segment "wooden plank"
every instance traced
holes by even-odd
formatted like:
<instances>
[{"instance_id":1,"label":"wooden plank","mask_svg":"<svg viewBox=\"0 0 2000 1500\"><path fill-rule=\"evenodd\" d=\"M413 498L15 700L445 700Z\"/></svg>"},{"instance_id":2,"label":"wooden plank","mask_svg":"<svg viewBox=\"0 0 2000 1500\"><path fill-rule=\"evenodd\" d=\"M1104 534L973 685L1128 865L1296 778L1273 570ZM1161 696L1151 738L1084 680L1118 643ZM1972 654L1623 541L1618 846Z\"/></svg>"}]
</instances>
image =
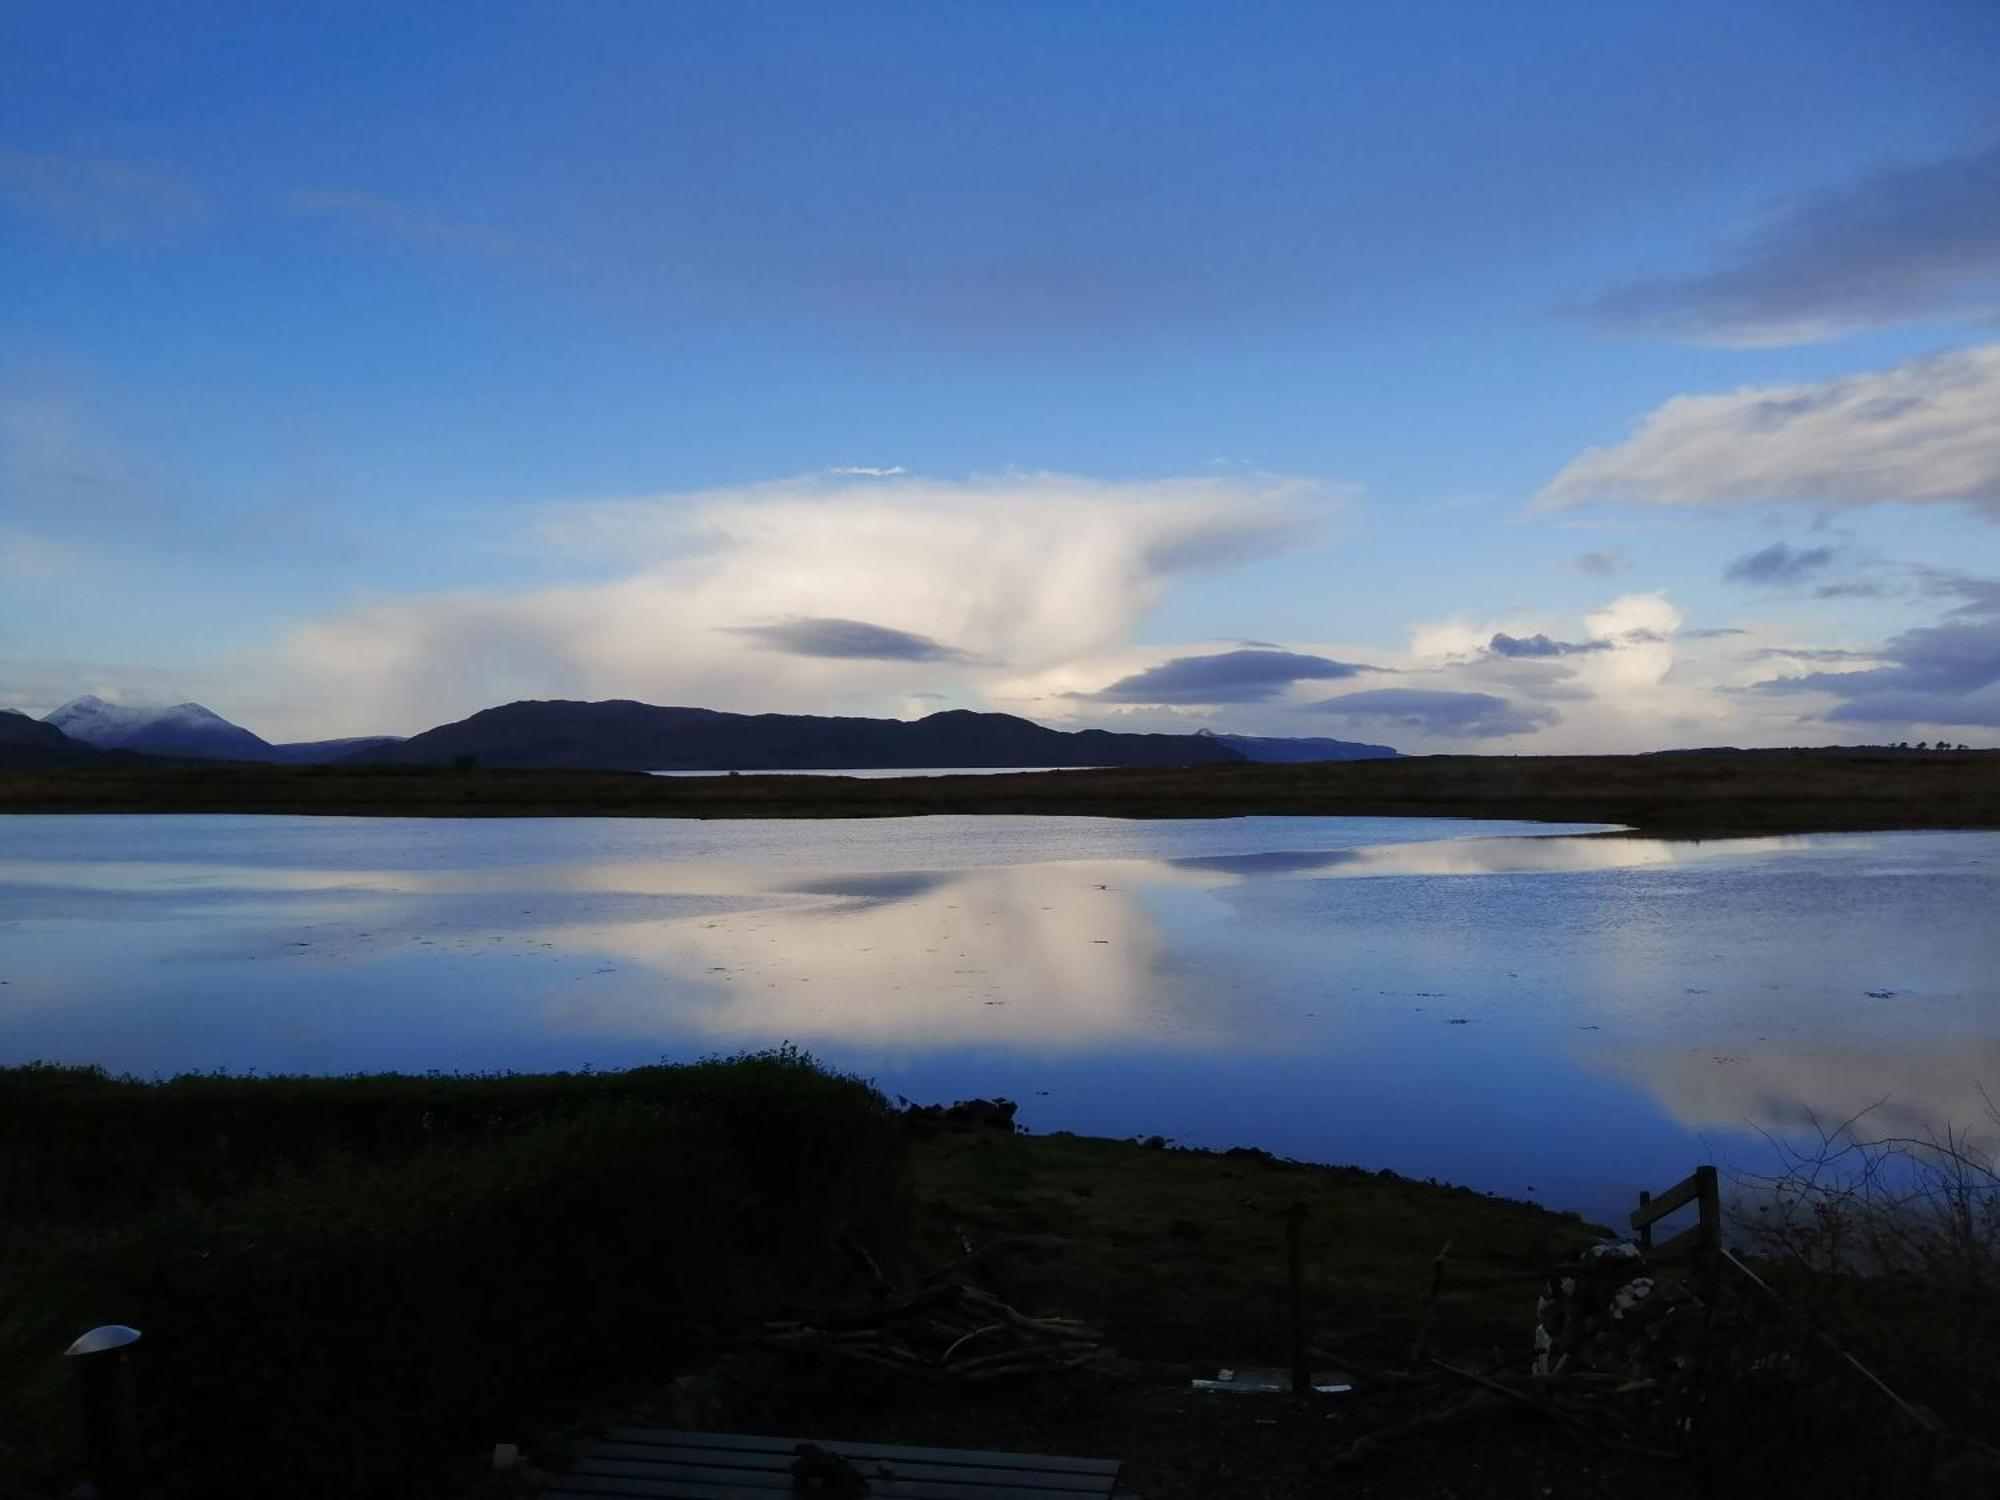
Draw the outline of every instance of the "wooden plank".
<instances>
[{"instance_id":1,"label":"wooden plank","mask_svg":"<svg viewBox=\"0 0 2000 1500\"><path fill-rule=\"evenodd\" d=\"M1701 1189L1702 1173L1698 1171L1661 1194L1644 1203L1630 1215L1630 1226L1635 1229L1641 1229L1696 1199Z\"/></svg>"},{"instance_id":2,"label":"wooden plank","mask_svg":"<svg viewBox=\"0 0 2000 1500\"><path fill-rule=\"evenodd\" d=\"M793 1482L789 1466L782 1469L725 1468L675 1462L670 1460L635 1459L594 1449L572 1463L571 1473L614 1475L652 1479L661 1482L684 1482L720 1486L733 1486L746 1497L790 1490Z\"/></svg>"},{"instance_id":3,"label":"wooden plank","mask_svg":"<svg viewBox=\"0 0 2000 1500\"><path fill-rule=\"evenodd\" d=\"M809 1442L846 1456L918 1462L931 1461L974 1467L1034 1470L1116 1476L1122 1464L1116 1460L847 1442L828 1438L802 1438L677 1431L631 1427L613 1427L606 1432L608 1441L656 1446L735 1449L747 1452L776 1451L791 1455L799 1443Z\"/></svg>"},{"instance_id":4,"label":"wooden plank","mask_svg":"<svg viewBox=\"0 0 2000 1500\"><path fill-rule=\"evenodd\" d=\"M654 1500L742 1500L759 1492L738 1486L716 1486L691 1483L659 1483L633 1478L566 1473L541 1491L541 1500L560 1500L564 1497L587 1497L591 1500L607 1495L650 1497Z\"/></svg>"},{"instance_id":5,"label":"wooden plank","mask_svg":"<svg viewBox=\"0 0 2000 1500\"><path fill-rule=\"evenodd\" d=\"M591 1445L588 1458L653 1463L673 1463L696 1467L707 1466L717 1477L731 1472L780 1474L788 1486L793 1454L792 1450L731 1450L708 1447L684 1447L604 1441ZM1060 1471L1031 1471L949 1463L936 1460L867 1460L871 1462L889 1461L911 1476L954 1482L997 1484L1029 1482L1023 1476L1032 1474L1034 1483L1047 1493L1077 1496L1105 1495L1110 1492L1114 1476ZM829 1451L847 1456L853 1453L852 1445L825 1444ZM712 1482L749 1482L715 1477Z\"/></svg>"},{"instance_id":6,"label":"wooden plank","mask_svg":"<svg viewBox=\"0 0 2000 1500\"><path fill-rule=\"evenodd\" d=\"M574 1464L571 1475L641 1482L659 1486L658 1493L677 1495L682 1487L722 1491L738 1500L792 1492L791 1474L752 1470L717 1471L670 1463L664 1464L587 1457ZM1051 1489L1025 1474L1016 1482L950 1482L933 1478L921 1467L900 1469L892 1476L882 1476L871 1467L857 1465L867 1482L867 1494L880 1500L1050 1500L1050 1496L1075 1495L1075 1491Z\"/></svg>"}]
</instances>

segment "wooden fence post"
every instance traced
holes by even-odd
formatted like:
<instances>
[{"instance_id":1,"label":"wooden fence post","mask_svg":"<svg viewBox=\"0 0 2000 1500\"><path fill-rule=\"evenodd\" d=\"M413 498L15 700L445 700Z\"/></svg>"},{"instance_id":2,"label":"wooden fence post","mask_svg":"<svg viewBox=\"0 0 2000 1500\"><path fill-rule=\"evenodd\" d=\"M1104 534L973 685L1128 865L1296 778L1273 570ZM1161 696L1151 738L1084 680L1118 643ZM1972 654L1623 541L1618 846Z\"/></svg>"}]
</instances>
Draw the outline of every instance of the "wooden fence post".
<instances>
[{"instance_id":1,"label":"wooden fence post","mask_svg":"<svg viewBox=\"0 0 2000 1500\"><path fill-rule=\"evenodd\" d=\"M1704 1164L1696 1168L1697 1193L1700 1233L1695 1252L1695 1259L1704 1297L1713 1300L1721 1252L1721 1214L1718 1172L1713 1164Z\"/></svg>"}]
</instances>

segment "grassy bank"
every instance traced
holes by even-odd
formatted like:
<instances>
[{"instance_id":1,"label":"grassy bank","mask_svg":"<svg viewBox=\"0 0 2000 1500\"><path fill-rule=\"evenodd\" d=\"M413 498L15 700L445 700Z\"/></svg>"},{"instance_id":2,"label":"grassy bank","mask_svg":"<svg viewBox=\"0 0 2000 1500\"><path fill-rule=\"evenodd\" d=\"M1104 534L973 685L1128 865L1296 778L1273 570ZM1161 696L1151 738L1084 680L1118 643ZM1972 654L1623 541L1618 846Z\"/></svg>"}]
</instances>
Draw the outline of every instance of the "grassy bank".
<instances>
[{"instance_id":1,"label":"grassy bank","mask_svg":"<svg viewBox=\"0 0 2000 1500\"><path fill-rule=\"evenodd\" d=\"M1480 1354L1523 1347L1532 1330L1537 1284L1563 1254L1601 1235L1573 1215L1383 1173L1282 1161L1256 1152L1209 1153L1066 1135L1031 1137L961 1129L925 1139L912 1154L912 1184L921 1252L940 1264L962 1240L984 1248L980 1267L1015 1305L1058 1309L1102 1327L1122 1355L1175 1366L1178 1374L1214 1374L1210 1366L1288 1362L1286 1219L1289 1204L1304 1203L1308 1319L1317 1342L1369 1364L1400 1365L1425 1316L1435 1257L1449 1244L1444 1290L1434 1312L1433 1333L1444 1347Z\"/></svg>"},{"instance_id":2,"label":"grassy bank","mask_svg":"<svg viewBox=\"0 0 2000 1500\"><path fill-rule=\"evenodd\" d=\"M1185 769L1112 769L1006 775L868 780L795 776L661 778L632 773L478 769L275 767L229 764L171 767L139 766L0 774L0 813L224 812L430 816L856 817L959 813L1065 814L1131 817L1221 817L1260 814L1449 816L1622 823L1663 835L1689 836L1905 828L2000 828L2000 751L1784 750L1691 755L1558 757L1446 756L1302 766L1230 765Z\"/></svg>"}]
</instances>

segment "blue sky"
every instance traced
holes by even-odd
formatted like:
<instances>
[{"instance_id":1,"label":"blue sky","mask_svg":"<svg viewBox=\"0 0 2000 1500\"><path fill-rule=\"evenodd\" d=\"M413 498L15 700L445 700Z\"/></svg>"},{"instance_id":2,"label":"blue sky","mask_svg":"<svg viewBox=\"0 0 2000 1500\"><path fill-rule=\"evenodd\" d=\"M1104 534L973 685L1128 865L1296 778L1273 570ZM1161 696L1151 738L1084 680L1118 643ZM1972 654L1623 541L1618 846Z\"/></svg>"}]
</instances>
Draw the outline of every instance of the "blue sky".
<instances>
[{"instance_id":1,"label":"blue sky","mask_svg":"<svg viewBox=\"0 0 2000 1500\"><path fill-rule=\"evenodd\" d=\"M2000 744L2000 13L1988 5L614 5L8 6L0 20L0 701L39 712L86 690L129 703L196 698L273 738L417 729L512 696L628 697L726 707L911 714L942 706L1000 707L1052 723L1227 728L1509 752L1937 738Z\"/></svg>"}]
</instances>

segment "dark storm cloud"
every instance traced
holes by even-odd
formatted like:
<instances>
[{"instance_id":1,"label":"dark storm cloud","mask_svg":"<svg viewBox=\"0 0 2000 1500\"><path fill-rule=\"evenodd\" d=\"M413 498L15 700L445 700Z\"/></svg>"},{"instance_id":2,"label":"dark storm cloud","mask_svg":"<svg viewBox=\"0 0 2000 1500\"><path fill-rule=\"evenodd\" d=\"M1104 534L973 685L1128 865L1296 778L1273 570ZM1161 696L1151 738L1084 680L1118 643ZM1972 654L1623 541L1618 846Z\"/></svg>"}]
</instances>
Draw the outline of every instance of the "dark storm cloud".
<instances>
[{"instance_id":1,"label":"dark storm cloud","mask_svg":"<svg viewBox=\"0 0 2000 1500\"><path fill-rule=\"evenodd\" d=\"M1488 650L1495 655L1515 659L1546 659L1611 649L1611 641L1601 640L1579 643L1560 641L1540 633L1527 637L1519 637L1497 632L1488 643Z\"/></svg>"},{"instance_id":2,"label":"dark storm cloud","mask_svg":"<svg viewBox=\"0 0 2000 1500\"><path fill-rule=\"evenodd\" d=\"M747 636L765 648L791 655L818 658L886 661L970 663L976 659L967 653L926 636L861 621L827 617L795 617L774 625L725 627L730 633Z\"/></svg>"},{"instance_id":3,"label":"dark storm cloud","mask_svg":"<svg viewBox=\"0 0 2000 1500\"><path fill-rule=\"evenodd\" d=\"M1104 702L1155 704L1200 704L1257 702L1273 698L1294 682L1308 680L1337 680L1379 669L1311 655L1272 649L1244 649L1211 655L1176 658L1119 680L1096 692L1076 696Z\"/></svg>"},{"instance_id":4,"label":"dark storm cloud","mask_svg":"<svg viewBox=\"0 0 2000 1500\"><path fill-rule=\"evenodd\" d=\"M2000 303L2000 139L1949 158L1881 169L1841 187L1808 196L1781 208L1725 262L1702 274L1646 280L1613 290L1586 306L1586 315L1623 331L1722 344L1769 345L1805 342L1859 329L1930 317L1980 315Z\"/></svg>"},{"instance_id":5,"label":"dark storm cloud","mask_svg":"<svg viewBox=\"0 0 2000 1500\"><path fill-rule=\"evenodd\" d=\"M1727 581L1763 585L1785 585L1799 582L1830 565L1834 555L1830 547L1795 549L1781 541L1737 559L1726 568L1724 577Z\"/></svg>"},{"instance_id":6,"label":"dark storm cloud","mask_svg":"<svg viewBox=\"0 0 2000 1500\"><path fill-rule=\"evenodd\" d=\"M1559 721L1559 715L1550 708L1517 704L1493 694L1458 691L1393 688L1343 694L1306 706L1313 711L1413 729L1425 734L1447 738L1485 739L1530 733Z\"/></svg>"},{"instance_id":7,"label":"dark storm cloud","mask_svg":"<svg viewBox=\"0 0 2000 1500\"><path fill-rule=\"evenodd\" d=\"M1817 672L1770 680L1756 686L1766 692L1825 691L1843 700L1821 717L1832 722L1879 724L1937 724L2000 727L2000 618L1959 620L1903 631L1873 655L1890 665L1846 673Z\"/></svg>"}]
</instances>

